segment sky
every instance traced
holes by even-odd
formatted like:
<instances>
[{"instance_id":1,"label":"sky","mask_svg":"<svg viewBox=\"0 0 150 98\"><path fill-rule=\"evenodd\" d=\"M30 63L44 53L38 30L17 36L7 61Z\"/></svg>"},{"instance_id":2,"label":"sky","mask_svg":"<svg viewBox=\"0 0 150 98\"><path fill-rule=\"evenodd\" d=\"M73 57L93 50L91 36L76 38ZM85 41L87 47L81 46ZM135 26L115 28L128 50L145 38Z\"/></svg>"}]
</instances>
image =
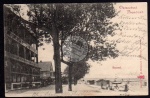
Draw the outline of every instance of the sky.
<instances>
[{"instance_id":1,"label":"sky","mask_svg":"<svg viewBox=\"0 0 150 98\"><path fill-rule=\"evenodd\" d=\"M110 41L115 41L119 39L119 40L130 41L129 43L125 43L123 42L117 43L117 44L116 48L120 51L121 51L128 47L129 48L125 50L127 51L131 51L130 47L131 48L135 48L133 49L136 50L136 48L140 47L140 44L132 44L139 40L136 36L136 38L124 37L122 36L131 36L135 35L140 36L144 33L143 32L138 30L132 29L137 27L137 25L131 24L133 25L125 24L126 23L136 23L140 22L144 24L145 24L145 26L139 25L139 28L143 28L142 29L147 31L147 24L147 20L135 19L125 19L119 18L124 15L125 15L128 17L136 17L147 16L147 12L145 3L118 3L115 5L115 9L120 12L116 17L111 20L112 22L116 23L124 23L119 26L123 25L122 26L122 30L116 31L116 35L112 37L110 36L109 36L106 38ZM118 55L120 56L114 59L107 59L106 61L96 62L90 61L92 60L87 61L91 66L89 73L90 74L85 75L85 78L114 78L118 77L123 78L135 78L139 75L140 71L140 66L142 61L142 71L146 78L148 78L148 61L146 60L142 60L141 62L141 59L137 57L133 57L131 56L130 57ZM54 67L53 54L53 48L52 43L48 44L44 44L44 46L39 47L38 56L39 54L39 61L51 61L53 65L53 69ZM141 55L147 59L148 59L148 57L147 52L148 54L147 46L143 46L141 47L143 50ZM137 12L142 11L142 14L137 13L133 14L129 13L127 15L127 10L130 10L130 9L125 9L125 7L127 8L134 7L137 9L131 9L132 10L130 11ZM130 55L140 55L140 51L133 51ZM63 72L67 65L66 65L63 63L61 63L61 71ZM22 12L25 12L29 9L24 5L22 5ZM146 32L143 40L141 41L147 43L147 32ZM27 20L28 20L28 17L25 15L22 17ZM121 69L113 69L113 67L121 67ZM133 30L128 30L126 29L127 27L131 29Z\"/></svg>"},{"instance_id":2,"label":"sky","mask_svg":"<svg viewBox=\"0 0 150 98\"><path fill-rule=\"evenodd\" d=\"M47 44L45 43L44 45L38 48L38 54L39 56L38 57L39 61L43 61L41 62L47 61L51 61L54 69L55 70L54 62L53 57L54 51L53 53L53 48L52 43ZM62 63L61 64L61 72L65 71L63 70L68 66L66 64Z\"/></svg>"},{"instance_id":3,"label":"sky","mask_svg":"<svg viewBox=\"0 0 150 98\"><path fill-rule=\"evenodd\" d=\"M115 77L122 78L137 78L140 72L140 58L136 57L129 57L118 55L120 56L115 59L107 59L107 61L97 62L88 61L91 66L90 71L91 72L84 77L86 78L117 78ZM141 25L138 27L144 28L142 29L147 30L147 20L133 19L121 19L119 18L123 15L127 15L129 17L134 17L147 16L146 8L147 8L145 4L135 3L136 4L130 3L118 3L115 5L115 9L121 13L110 21L120 23L121 21L125 23L125 22L136 23L140 22L144 24L145 24L145 26L141 26ZM130 48L134 48L134 50L141 46L139 45L141 44L132 44L140 39L136 38L123 37L123 35L132 36L136 34L137 36L141 36L143 33L143 32L136 30L129 30L125 29L127 25L128 26L132 29L133 28L137 28L137 25L135 25L121 24L123 25L122 30L116 31L116 35L112 37L110 36L108 36L108 40L110 41L119 39L122 40L126 41L130 41L130 43L122 43L124 42L117 43L117 44L116 48L120 51L124 50L126 46L127 47L130 47L125 51L129 51L130 53ZM142 60L142 71L146 78L147 77L148 79L148 63L146 60ZM127 10L130 10L128 9L120 9L123 7L137 7L137 9L132 9L132 11L143 11L143 13L141 14L127 14ZM142 52L142 56L148 59L148 57L147 53L148 53L147 47L143 46L140 48L144 49ZM140 55L140 51L135 51L131 53L129 54L131 55ZM143 42L147 43L148 42L147 35L148 32L146 32L146 35L142 41ZM113 69L113 65L115 67L121 67L121 69Z\"/></svg>"}]
</instances>

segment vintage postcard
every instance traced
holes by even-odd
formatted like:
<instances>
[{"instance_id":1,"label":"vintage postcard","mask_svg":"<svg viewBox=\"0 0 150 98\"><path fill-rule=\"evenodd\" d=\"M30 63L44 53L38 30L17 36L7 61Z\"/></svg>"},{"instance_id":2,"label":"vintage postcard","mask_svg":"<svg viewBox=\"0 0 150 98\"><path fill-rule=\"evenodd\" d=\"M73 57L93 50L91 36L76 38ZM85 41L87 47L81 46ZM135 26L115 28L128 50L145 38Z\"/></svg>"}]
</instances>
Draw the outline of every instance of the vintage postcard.
<instances>
[{"instance_id":1,"label":"vintage postcard","mask_svg":"<svg viewBox=\"0 0 150 98\"><path fill-rule=\"evenodd\" d=\"M7 97L41 97L48 96L46 97L61 96L144 96L148 95L148 29L148 11L146 2L124 2L120 3L59 3L25 4L3 4L4 22L4 54L5 95Z\"/></svg>"}]
</instances>

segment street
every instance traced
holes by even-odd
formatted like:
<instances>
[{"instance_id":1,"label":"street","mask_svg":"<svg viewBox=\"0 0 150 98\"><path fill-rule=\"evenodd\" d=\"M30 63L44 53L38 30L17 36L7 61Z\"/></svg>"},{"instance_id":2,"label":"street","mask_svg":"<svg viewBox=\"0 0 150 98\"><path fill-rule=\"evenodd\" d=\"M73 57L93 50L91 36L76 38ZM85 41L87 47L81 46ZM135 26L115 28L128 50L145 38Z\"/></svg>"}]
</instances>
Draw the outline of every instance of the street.
<instances>
[{"instance_id":1,"label":"street","mask_svg":"<svg viewBox=\"0 0 150 98\"><path fill-rule=\"evenodd\" d=\"M120 91L105 90L100 88L100 86L90 85L89 85L82 83L83 84L72 85L72 91L68 91L68 85L63 85L63 93L60 93L56 94L55 91L55 87L54 85L50 85L48 86L35 89L30 89L22 90L8 91L10 92L6 93L6 97L35 97L50 96L50 97L53 96L108 96L109 93L109 97L111 95L117 96L115 95L120 96L129 96L130 94L134 95L135 93L135 95L142 94L142 91L138 91L137 93L137 89L133 88L131 88L128 92ZM143 87L143 93L144 91L145 87L144 89Z\"/></svg>"},{"instance_id":2,"label":"street","mask_svg":"<svg viewBox=\"0 0 150 98\"><path fill-rule=\"evenodd\" d=\"M48 86L35 89L30 89L20 90L10 91L7 93L6 94L7 97L11 97L9 96L14 97L12 96L21 97L33 97L48 96L83 96L83 95L87 96L91 96L95 93L99 93L100 91L96 88L91 87L85 84L77 84L76 86L72 85L72 89L73 89L72 91L68 91L68 85L63 85L63 93L59 94L55 94L55 87L54 85L50 85Z\"/></svg>"}]
</instances>

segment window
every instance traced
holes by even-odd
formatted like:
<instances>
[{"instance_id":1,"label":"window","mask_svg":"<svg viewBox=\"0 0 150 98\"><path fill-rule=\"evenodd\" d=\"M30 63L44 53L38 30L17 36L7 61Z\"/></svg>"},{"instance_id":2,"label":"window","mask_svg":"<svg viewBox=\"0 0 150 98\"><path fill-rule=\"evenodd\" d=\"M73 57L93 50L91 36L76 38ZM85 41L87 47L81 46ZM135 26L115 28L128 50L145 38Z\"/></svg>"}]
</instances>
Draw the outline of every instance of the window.
<instances>
[{"instance_id":1,"label":"window","mask_svg":"<svg viewBox=\"0 0 150 98\"><path fill-rule=\"evenodd\" d=\"M15 83L16 81L16 74L12 74L12 82Z\"/></svg>"},{"instance_id":2,"label":"window","mask_svg":"<svg viewBox=\"0 0 150 98\"><path fill-rule=\"evenodd\" d=\"M20 45L19 50L19 56L23 58L24 58L24 51L23 46Z\"/></svg>"},{"instance_id":3,"label":"window","mask_svg":"<svg viewBox=\"0 0 150 98\"><path fill-rule=\"evenodd\" d=\"M35 81L35 77L33 75L32 79L33 83Z\"/></svg>"},{"instance_id":4,"label":"window","mask_svg":"<svg viewBox=\"0 0 150 98\"><path fill-rule=\"evenodd\" d=\"M30 53L30 52L27 48L26 50L26 59L31 60Z\"/></svg>"},{"instance_id":5,"label":"window","mask_svg":"<svg viewBox=\"0 0 150 98\"><path fill-rule=\"evenodd\" d=\"M23 70L23 66L20 66L20 71L22 74Z\"/></svg>"},{"instance_id":6,"label":"window","mask_svg":"<svg viewBox=\"0 0 150 98\"><path fill-rule=\"evenodd\" d=\"M15 41L13 40L11 40L11 42L9 46L10 48L10 53L15 54L16 56L17 52L17 46Z\"/></svg>"},{"instance_id":7,"label":"window","mask_svg":"<svg viewBox=\"0 0 150 98\"><path fill-rule=\"evenodd\" d=\"M35 75L34 79L35 77L34 81L36 82L37 81L37 77Z\"/></svg>"},{"instance_id":8,"label":"window","mask_svg":"<svg viewBox=\"0 0 150 98\"><path fill-rule=\"evenodd\" d=\"M20 82L21 78L20 80L20 75L16 75L17 77L17 82Z\"/></svg>"},{"instance_id":9,"label":"window","mask_svg":"<svg viewBox=\"0 0 150 98\"><path fill-rule=\"evenodd\" d=\"M28 74L27 76L27 78L26 82L30 82L31 78Z\"/></svg>"},{"instance_id":10,"label":"window","mask_svg":"<svg viewBox=\"0 0 150 98\"><path fill-rule=\"evenodd\" d=\"M22 75L21 78L21 82L25 82L24 79L24 75Z\"/></svg>"},{"instance_id":11,"label":"window","mask_svg":"<svg viewBox=\"0 0 150 98\"><path fill-rule=\"evenodd\" d=\"M51 71L50 76L53 76Z\"/></svg>"},{"instance_id":12,"label":"window","mask_svg":"<svg viewBox=\"0 0 150 98\"><path fill-rule=\"evenodd\" d=\"M16 70L15 64L14 66L12 63L12 68L11 68L14 73Z\"/></svg>"},{"instance_id":13,"label":"window","mask_svg":"<svg viewBox=\"0 0 150 98\"><path fill-rule=\"evenodd\" d=\"M31 53L31 61L36 62L36 54L32 52Z\"/></svg>"},{"instance_id":14,"label":"window","mask_svg":"<svg viewBox=\"0 0 150 98\"><path fill-rule=\"evenodd\" d=\"M32 74L32 70L33 69L29 68L29 74Z\"/></svg>"},{"instance_id":15,"label":"window","mask_svg":"<svg viewBox=\"0 0 150 98\"><path fill-rule=\"evenodd\" d=\"M11 65L8 65L8 61L6 59L5 62L5 72L8 73L9 71L9 66Z\"/></svg>"},{"instance_id":16,"label":"window","mask_svg":"<svg viewBox=\"0 0 150 98\"><path fill-rule=\"evenodd\" d=\"M20 66L18 62L16 65L16 72L20 72Z\"/></svg>"},{"instance_id":17,"label":"window","mask_svg":"<svg viewBox=\"0 0 150 98\"><path fill-rule=\"evenodd\" d=\"M27 76L25 74L24 78L24 82L27 82Z\"/></svg>"},{"instance_id":18,"label":"window","mask_svg":"<svg viewBox=\"0 0 150 98\"><path fill-rule=\"evenodd\" d=\"M39 75L40 74L40 70L38 68L37 70L37 74Z\"/></svg>"},{"instance_id":19,"label":"window","mask_svg":"<svg viewBox=\"0 0 150 98\"><path fill-rule=\"evenodd\" d=\"M27 67L25 67L25 70L24 70L26 74L28 74L28 70L29 71Z\"/></svg>"}]
</instances>

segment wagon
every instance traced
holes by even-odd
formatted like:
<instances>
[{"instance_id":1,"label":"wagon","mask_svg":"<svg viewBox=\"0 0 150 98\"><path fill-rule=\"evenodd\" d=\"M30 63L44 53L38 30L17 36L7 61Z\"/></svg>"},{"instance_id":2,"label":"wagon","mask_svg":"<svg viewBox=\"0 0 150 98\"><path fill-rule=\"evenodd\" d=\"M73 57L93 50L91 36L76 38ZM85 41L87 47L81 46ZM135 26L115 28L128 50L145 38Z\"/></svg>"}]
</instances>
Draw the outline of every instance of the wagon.
<instances>
[{"instance_id":1,"label":"wagon","mask_svg":"<svg viewBox=\"0 0 150 98\"><path fill-rule=\"evenodd\" d=\"M118 82L114 81L116 82L112 82L112 85L115 85L111 88L113 88L113 90L126 91L130 90L129 89L129 86L126 84L121 83L123 82Z\"/></svg>"}]
</instances>

